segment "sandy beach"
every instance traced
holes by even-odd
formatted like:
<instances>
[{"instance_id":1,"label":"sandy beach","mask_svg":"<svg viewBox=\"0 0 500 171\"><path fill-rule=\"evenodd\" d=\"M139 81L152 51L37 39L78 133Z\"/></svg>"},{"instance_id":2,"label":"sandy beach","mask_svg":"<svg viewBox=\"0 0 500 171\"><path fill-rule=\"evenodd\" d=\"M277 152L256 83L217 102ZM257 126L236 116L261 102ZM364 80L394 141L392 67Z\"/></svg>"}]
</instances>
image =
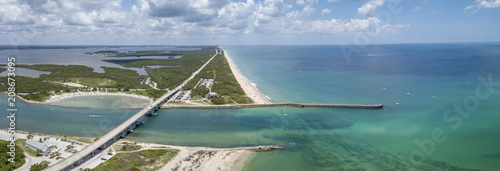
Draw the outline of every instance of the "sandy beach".
<instances>
[{"instance_id":1,"label":"sandy beach","mask_svg":"<svg viewBox=\"0 0 500 171\"><path fill-rule=\"evenodd\" d=\"M180 150L177 156L167 163L160 171L195 170L227 171L231 170L235 170L243 165L246 158L251 155L252 152L247 150L229 149L222 149L202 147L171 147Z\"/></svg>"},{"instance_id":2,"label":"sandy beach","mask_svg":"<svg viewBox=\"0 0 500 171\"><path fill-rule=\"evenodd\" d=\"M108 92L76 92L74 93L66 93L57 95L53 95L49 98L43 101L44 102L29 100L25 99L20 96L15 96L18 98L27 103L37 104L53 106L61 106L53 103L61 100L70 98L86 96L108 96L125 97L123 96L130 97L139 98L147 100L151 103L154 101L152 98L145 96L135 94L131 94L119 92L108 93ZM71 107L69 106L62 106L63 107Z\"/></svg>"},{"instance_id":3,"label":"sandy beach","mask_svg":"<svg viewBox=\"0 0 500 171\"><path fill-rule=\"evenodd\" d=\"M227 51L223 51L224 53L225 58L226 58L233 73L233 74L240 85L248 97L252 99L256 104L268 104L270 103L268 99L254 86L250 83L246 77L244 77L226 52Z\"/></svg>"},{"instance_id":4,"label":"sandy beach","mask_svg":"<svg viewBox=\"0 0 500 171\"><path fill-rule=\"evenodd\" d=\"M124 142L135 144L142 147L139 151L151 149L162 149L167 148L180 150L178 154L161 168L160 171L185 170L218 170L222 171L235 170L242 167L246 159L253 153L252 149L256 147L217 148L203 147L196 147L176 146L142 142L138 142L130 140L124 140L122 139L114 144L121 144ZM47 134L35 133L35 139L42 137L50 137L50 141L58 146L63 147L70 142L62 142L55 139L57 138L61 139L64 138L77 142L87 142L78 147L77 145L78 150L85 147L93 141L94 137L80 137L64 136ZM26 154L28 157L29 162L22 167L15 170L24 170L28 168L33 164L40 162L43 160L49 160L52 166L62 160L42 158L44 157L33 157ZM102 160L90 160L77 167L80 168L93 168L103 162ZM10 136L5 129L0 129L0 140L7 140ZM17 130L16 133L18 138L24 138L29 134L26 132ZM65 152L61 155L66 158L72 154ZM117 149L113 149L114 153L122 153ZM95 155L98 156L105 156L109 159L113 156L103 155Z\"/></svg>"}]
</instances>

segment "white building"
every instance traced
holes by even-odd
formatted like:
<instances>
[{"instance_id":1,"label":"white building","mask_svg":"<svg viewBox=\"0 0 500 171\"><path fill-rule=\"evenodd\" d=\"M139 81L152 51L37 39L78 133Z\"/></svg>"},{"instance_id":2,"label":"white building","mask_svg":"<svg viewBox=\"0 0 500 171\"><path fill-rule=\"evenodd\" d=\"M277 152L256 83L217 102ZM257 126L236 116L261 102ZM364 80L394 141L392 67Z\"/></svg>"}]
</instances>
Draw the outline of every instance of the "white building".
<instances>
[{"instance_id":1,"label":"white building","mask_svg":"<svg viewBox=\"0 0 500 171\"><path fill-rule=\"evenodd\" d=\"M41 143L32 139L28 139L25 143L25 146L36 151L37 150L41 150L43 154L49 154L54 146L55 145L49 144L51 143L45 142Z\"/></svg>"},{"instance_id":2,"label":"white building","mask_svg":"<svg viewBox=\"0 0 500 171\"><path fill-rule=\"evenodd\" d=\"M210 100L210 98L214 98L218 97L217 93L215 92L209 92L211 93L207 93L209 94L207 95Z\"/></svg>"}]
</instances>

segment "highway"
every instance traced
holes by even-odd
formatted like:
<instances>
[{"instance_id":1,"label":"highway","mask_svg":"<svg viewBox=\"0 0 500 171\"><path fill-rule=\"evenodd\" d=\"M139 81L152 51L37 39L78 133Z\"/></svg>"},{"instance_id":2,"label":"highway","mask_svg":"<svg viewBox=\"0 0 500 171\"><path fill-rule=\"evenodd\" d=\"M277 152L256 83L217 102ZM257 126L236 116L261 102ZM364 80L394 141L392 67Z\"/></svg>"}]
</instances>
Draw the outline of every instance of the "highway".
<instances>
[{"instance_id":1,"label":"highway","mask_svg":"<svg viewBox=\"0 0 500 171\"><path fill-rule=\"evenodd\" d=\"M70 170L70 167L74 167L76 163L76 165L81 164L83 158L84 159L89 158L89 156L92 156L92 153L99 154L95 151L99 151L99 148L106 145L106 143L111 142L115 142L115 138L125 134L136 124L138 120L145 116L154 112L160 108L163 104L184 86L192 79L219 53L217 48L216 53L202 66L180 85L172 90L166 93L152 103L152 104L138 112L121 124L106 134L90 145L86 148L80 151L68 158L46 169L46 170L51 171Z\"/></svg>"}]
</instances>

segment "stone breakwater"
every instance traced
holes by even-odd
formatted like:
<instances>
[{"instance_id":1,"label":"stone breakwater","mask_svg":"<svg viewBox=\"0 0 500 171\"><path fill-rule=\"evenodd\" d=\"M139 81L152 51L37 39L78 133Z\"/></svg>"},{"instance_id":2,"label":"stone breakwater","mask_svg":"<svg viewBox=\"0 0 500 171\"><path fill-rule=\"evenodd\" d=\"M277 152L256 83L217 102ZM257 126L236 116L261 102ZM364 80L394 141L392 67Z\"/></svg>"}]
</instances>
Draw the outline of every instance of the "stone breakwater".
<instances>
[{"instance_id":1,"label":"stone breakwater","mask_svg":"<svg viewBox=\"0 0 500 171\"><path fill-rule=\"evenodd\" d=\"M219 109L228 108L250 108L273 107L281 107L286 106L290 107L311 108L342 108L365 109L378 109L383 108L383 104L312 104L292 103L275 103L271 104L249 104L227 105L166 105L162 106L162 109L170 109L174 108L187 109L216 109L221 108Z\"/></svg>"}]
</instances>

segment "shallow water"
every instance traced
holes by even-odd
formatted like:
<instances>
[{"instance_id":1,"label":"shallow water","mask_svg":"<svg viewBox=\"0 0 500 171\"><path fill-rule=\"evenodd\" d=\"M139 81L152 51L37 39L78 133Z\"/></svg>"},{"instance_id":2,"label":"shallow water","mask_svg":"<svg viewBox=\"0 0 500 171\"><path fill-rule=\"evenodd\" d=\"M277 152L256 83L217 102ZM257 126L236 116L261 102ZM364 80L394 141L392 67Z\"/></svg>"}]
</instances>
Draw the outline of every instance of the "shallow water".
<instances>
[{"instance_id":1,"label":"shallow water","mask_svg":"<svg viewBox=\"0 0 500 171\"><path fill-rule=\"evenodd\" d=\"M38 78L40 75L45 74L50 74L51 72L37 70L25 68L16 67L15 70L16 77L17 76L24 76L34 78ZM0 77L5 77L10 72L7 70L5 71L0 73ZM3 67L1 68L5 68L7 67Z\"/></svg>"},{"instance_id":2,"label":"shallow water","mask_svg":"<svg viewBox=\"0 0 500 171\"><path fill-rule=\"evenodd\" d=\"M158 116L152 117L126 138L136 140L177 145L227 147L268 144L286 146L284 150L259 153L247 162L243 170L411 170L455 170L468 169L497 170L500 151L500 129L497 125L500 120L499 112L500 86L478 92L483 95L489 93L489 97L478 100L477 106L471 99L477 98L476 89L481 83L480 78L488 79L490 75L493 81L500 82L500 45L491 43L481 44L468 44L379 45L366 47L361 53L353 55L349 64L338 46L256 46L224 47L244 75L275 102L338 103L383 103L385 108L376 110L360 109L330 109L281 107L252 109L222 109L212 110L178 109L160 110ZM101 135L137 111L129 110L56 108L19 102L19 129L58 134L83 135L82 129L93 130ZM454 105L463 104L464 100L474 107L470 112L470 116L456 113L446 114L447 109L454 110ZM435 130L443 132L438 138L447 137L444 141L430 141ZM103 114L110 118L92 118L87 115ZM6 119L1 119L0 125L7 125ZM424 142L423 149L415 142ZM6 106L6 101L0 101L2 107Z\"/></svg>"},{"instance_id":3,"label":"shallow water","mask_svg":"<svg viewBox=\"0 0 500 171\"><path fill-rule=\"evenodd\" d=\"M177 50L187 50L200 49L198 48L186 48L171 46L135 46L113 47L101 46L103 47L87 47L83 46L80 48L56 49L22 49L18 50L12 49L0 50L0 56L6 56L4 57L12 56L16 57L16 63L21 64L50 64L73 65L85 65L94 68L95 72L103 73L104 71L100 66L113 67L134 70L138 72L141 75L148 75L144 68L127 68L117 64L101 61L104 60L137 59L168 59L170 56L159 56L137 57L107 57L100 55L89 55L84 53L93 52L106 50L110 50L122 52L133 51L162 50L172 51ZM177 59L179 56L175 56Z\"/></svg>"},{"instance_id":4,"label":"shallow water","mask_svg":"<svg viewBox=\"0 0 500 171\"><path fill-rule=\"evenodd\" d=\"M81 96L77 97L68 98L48 103L52 105L72 107L84 107L100 109L111 109L134 108L143 108L150 104L150 101L142 98L125 96Z\"/></svg>"}]
</instances>

